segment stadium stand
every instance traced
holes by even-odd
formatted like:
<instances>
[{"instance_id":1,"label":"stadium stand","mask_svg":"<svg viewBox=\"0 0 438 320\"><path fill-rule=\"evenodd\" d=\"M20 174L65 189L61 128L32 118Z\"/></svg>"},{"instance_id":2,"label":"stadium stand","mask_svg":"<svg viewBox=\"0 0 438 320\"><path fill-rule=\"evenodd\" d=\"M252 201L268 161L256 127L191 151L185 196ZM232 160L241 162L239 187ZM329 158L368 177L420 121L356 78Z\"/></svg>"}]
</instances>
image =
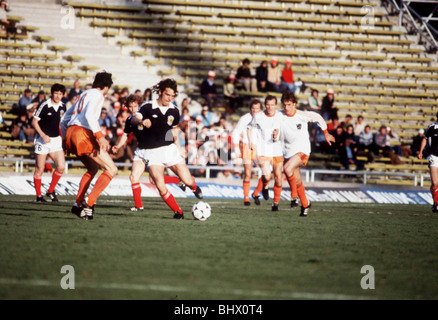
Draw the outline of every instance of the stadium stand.
<instances>
[{"instance_id":1,"label":"stadium stand","mask_svg":"<svg viewBox=\"0 0 438 320\"><path fill-rule=\"evenodd\" d=\"M310 87L322 93L333 87L340 120L350 113L354 118L362 114L375 132L382 124L396 128L402 144L409 144L417 131L434 118L438 101L436 55L427 53L422 45L417 45L417 38L398 25L397 19L390 16L378 1L292 0L264 1L225 1L147 0L141 4L129 5L122 1L106 5L68 1L63 4L74 7L83 28L89 27L111 46L118 47L122 56L127 55L136 62L144 65L148 73L158 78L171 76L177 79L185 92L195 99L199 98L199 86L208 70L214 69L220 92L222 79L235 72L244 58L250 58L252 70L262 61L277 56L281 69L288 57L292 59L295 79L304 82L308 89L298 94L301 107L306 108ZM68 47L53 43L43 35L39 35L32 41L17 38L8 45L0 42L0 52L2 61L2 95L20 94L18 88L28 87L28 79L35 78L37 88L47 88L45 81L48 77L60 76L52 69L71 73L76 78L94 71L95 67L86 60L81 67L80 54L69 54ZM309 163L322 167L339 167L338 159L325 159L323 154L315 154ZM238 90L239 94L248 97L262 97L264 93ZM366 170L378 170L379 162L365 165ZM68 64L60 64L58 58L61 52ZM32 45L20 47L20 41L26 41ZM10 82L9 77L20 78L19 82ZM413 159L403 159L403 164L412 163ZM244 106L236 112L248 112ZM392 167L383 167L390 173ZM65 76L64 82L72 80ZM215 110L224 110L221 105Z\"/></svg>"}]
</instances>

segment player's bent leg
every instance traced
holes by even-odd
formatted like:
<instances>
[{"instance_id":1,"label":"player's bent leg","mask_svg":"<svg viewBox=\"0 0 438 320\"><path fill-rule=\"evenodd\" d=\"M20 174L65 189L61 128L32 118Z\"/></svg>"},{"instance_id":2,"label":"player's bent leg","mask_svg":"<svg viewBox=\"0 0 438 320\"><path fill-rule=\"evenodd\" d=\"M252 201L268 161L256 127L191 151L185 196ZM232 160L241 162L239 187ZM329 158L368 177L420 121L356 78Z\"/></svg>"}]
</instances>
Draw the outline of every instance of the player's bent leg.
<instances>
[{"instance_id":1,"label":"player's bent leg","mask_svg":"<svg viewBox=\"0 0 438 320\"><path fill-rule=\"evenodd\" d=\"M115 175L117 174L118 170L108 152L101 150L95 154L90 154L88 155L97 165L103 169L103 173L99 177L96 182L88 197L88 201L85 203L91 208L93 208L95 203L97 199L104 190L109 184ZM84 204L85 200L80 203Z\"/></svg>"},{"instance_id":2,"label":"player's bent leg","mask_svg":"<svg viewBox=\"0 0 438 320\"><path fill-rule=\"evenodd\" d=\"M191 174L184 161L169 167L180 179L184 184L190 188L198 199L202 199L203 197L202 191L199 186L196 185L196 183L195 179Z\"/></svg>"},{"instance_id":3,"label":"player's bent leg","mask_svg":"<svg viewBox=\"0 0 438 320\"><path fill-rule=\"evenodd\" d=\"M269 198L269 183L271 179L271 173L272 175L271 168L271 162L268 160L266 160L261 163L262 177L261 177L263 185L262 192L262 194L265 200L268 200Z\"/></svg>"},{"instance_id":4,"label":"player's bent leg","mask_svg":"<svg viewBox=\"0 0 438 320\"><path fill-rule=\"evenodd\" d=\"M296 178L297 190L298 196L302 205L301 208L300 216L305 217L308 215L308 212L311 206L310 200L309 202L305 193L305 188L303 182L302 184L302 180L299 167L296 167L293 173Z\"/></svg>"},{"instance_id":5,"label":"player's bent leg","mask_svg":"<svg viewBox=\"0 0 438 320\"><path fill-rule=\"evenodd\" d=\"M162 198L169 207L174 213L174 219L183 219L184 217L183 213L181 209L173 196L167 189L166 185L164 181L164 167L159 165L150 165L148 169L149 173L155 184Z\"/></svg>"},{"instance_id":6,"label":"player's bent leg","mask_svg":"<svg viewBox=\"0 0 438 320\"><path fill-rule=\"evenodd\" d=\"M272 211L278 211L278 208L281 195L282 187L282 179L283 163L281 162L273 165L274 173L274 181L275 179L274 188L274 199L272 207Z\"/></svg>"},{"instance_id":7,"label":"player's bent leg","mask_svg":"<svg viewBox=\"0 0 438 320\"><path fill-rule=\"evenodd\" d=\"M50 198L52 202L58 202L58 199L56 195L55 188L63 174L65 169L65 162L64 151L60 150L50 153L49 154L49 155L53 160L55 164L55 170L52 175L52 180L46 195Z\"/></svg>"}]
</instances>

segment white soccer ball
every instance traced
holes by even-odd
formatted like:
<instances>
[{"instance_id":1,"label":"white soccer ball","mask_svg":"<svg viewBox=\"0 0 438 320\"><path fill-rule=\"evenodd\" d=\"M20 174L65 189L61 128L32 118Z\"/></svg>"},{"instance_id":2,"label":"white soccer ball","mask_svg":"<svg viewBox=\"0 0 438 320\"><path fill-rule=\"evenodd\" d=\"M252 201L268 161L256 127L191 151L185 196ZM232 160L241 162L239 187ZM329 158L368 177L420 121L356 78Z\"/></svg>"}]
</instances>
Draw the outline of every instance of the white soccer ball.
<instances>
[{"instance_id":1,"label":"white soccer ball","mask_svg":"<svg viewBox=\"0 0 438 320\"><path fill-rule=\"evenodd\" d=\"M211 213L211 208L209 204L203 201L201 201L193 205L192 209L192 213L193 217L197 220L204 221L210 217Z\"/></svg>"}]
</instances>

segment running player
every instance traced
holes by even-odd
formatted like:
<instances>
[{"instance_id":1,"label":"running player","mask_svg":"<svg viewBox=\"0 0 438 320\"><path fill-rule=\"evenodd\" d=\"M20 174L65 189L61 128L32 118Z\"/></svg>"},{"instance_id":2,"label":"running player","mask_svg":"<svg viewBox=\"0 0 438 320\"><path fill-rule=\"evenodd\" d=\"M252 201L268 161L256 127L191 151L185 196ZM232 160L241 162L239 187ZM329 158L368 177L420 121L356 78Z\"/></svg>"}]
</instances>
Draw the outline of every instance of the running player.
<instances>
[{"instance_id":1,"label":"running player","mask_svg":"<svg viewBox=\"0 0 438 320\"><path fill-rule=\"evenodd\" d=\"M252 172L253 163L255 159L255 149L251 151L248 145L247 128L255 114L261 111L262 107L260 100L253 100L250 104L250 112L242 116L235 127L232 134L233 142L235 146L240 146L240 153L243 160L244 169L243 180L244 203L245 207L250 205L249 193L250 191L250 183ZM253 131L253 137L252 140L255 144L256 137L254 135L257 131ZM260 177L259 183L261 183L261 179ZM260 204L259 200L256 204Z\"/></svg>"},{"instance_id":2,"label":"running player","mask_svg":"<svg viewBox=\"0 0 438 320\"><path fill-rule=\"evenodd\" d=\"M278 211L278 207L282 189L282 177L283 163L284 159L280 139L279 140L281 114L277 110L277 98L269 94L265 99L265 110L256 114L248 127L248 137L250 148L257 151L257 161L261 168L262 172L262 193L265 200L269 200L269 192L268 185L271 179L272 170L274 175L274 200L272 206L272 211ZM252 140L252 130L258 130L259 138L256 145ZM252 194L256 202L258 199L260 190L258 187Z\"/></svg>"},{"instance_id":3,"label":"running player","mask_svg":"<svg viewBox=\"0 0 438 320\"><path fill-rule=\"evenodd\" d=\"M296 109L297 100L295 96L292 92L287 91L283 93L281 100L283 107L282 116L280 121L281 141L285 160L284 171L292 187L293 183L290 178L295 177L296 188L297 194L302 204L300 216L307 216L311 204L308 200L305 194L305 188L302 182L300 171L300 166L306 166L310 153L311 149L308 130L308 122L316 122L323 131L326 139L329 145L335 141L334 137L327 132L327 125L323 118L317 113L309 111L301 111Z\"/></svg>"},{"instance_id":4,"label":"running player","mask_svg":"<svg viewBox=\"0 0 438 320\"><path fill-rule=\"evenodd\" d=\"M131 119L137 112L142 104L142 97L134 94L127 97L126 104L130 113L130 114L125 123L124 134L120 138L116 145L112 146L112 151L115 155L121 147L125 144L128 139L128 137L131 133L135 135L139 142L143 136L141 126L132 127L131 123ZM147 166L147 162L135 155L134 156L130 178L135 205L129 210L134 211L140 211L144 210L141 195L141 190L140 179ZM169 176L165 175L164 177L165 183L174 183L179 185L181 189L185 190L185 186L178 177ZM153 183L152 179L149 180Z\"/></svg>"},{"instance_id":5,"label":"running player","mask_svg":"<svg viewBox=\"0 0 438 320\"><path fill-rule=\"evenodd\" d=\"M426 131L422 140L419 152L417 156L419 159L423 159L423 152L427 145L429 157L428 155L429 166L431 181L431 185L430 190L432 195L433 201L432 212L438 212L438 113L436 114L437 120L434 124L429 125Z\"/></svg>"},{"instance_id":6,"label":"running player","mask_svg":"<svg viewBox=\"0 0 438 320\"><path fill-rule=\"evenodd\" d=\"M79 188L75 203L72 208L72 213L85 220L89 220L93 219L94 207L96 200L109 184L118 171L109 153L110 145L101 131L98 121L105 98L105 97L113 83L111 74L106 72L101 72L96 74L92 88L82 93L75 103L65 114L61 127L65 141L66 149L67 154L75 154L87 169L80 182ZM100 168L104 171L97 180L87 199L85 199L85 195L94 177Z\"/></svg>"},{"instance_id":7,"label":"running player","mask_svg":"<svg viewBox=\"0 0 438 320\"><path fill-rule=\"evenodd\" d=\"M66 106L61 101L65 93L65 87L61 84L55 83L51 88L51 98L43 102L38 108L32 120L32 124L37 133L34 140L35 158L36 162L34 176L34 185L36 192L36 202L47 202L42 195L41 189L42 185L42 177L44 170L46 161L48 156L54 161L55 166L55 170L52 175L51 183L47 192L46 196L50 198L53 203L59 201L56 195L55 188L60 179L63 174L65 167L65 159L62 144L62 138L60 135L60 122L63 115L66 110Z\"/></svg>"},{"instance_id":8,"label":"running player","mask_svg":"<svg viewBox=\"0 0 438 320\"><path fill-rule=\"evenodd\" d=\"M172 102L178 93L176 80L171 79L164 79L154 86L152 90L160 96L155 100L144 103L134 117L132 117L130 122L132 127L138 126L139 131L142 131L142 137L139 141L139 146L135 153L136 159L148 163L148 172L163 199L174 213L174 219L183 219L184 215L182 210L171 193L167 189L164 178L164 171L166 167L172 170L182 181L187 186L191 188L197 198L202 199L202 191L196 183L185 163L185 159L181 154L178 148L179 145L177 127L180 117L179 109Z\"/></svg>"}]
</instances>

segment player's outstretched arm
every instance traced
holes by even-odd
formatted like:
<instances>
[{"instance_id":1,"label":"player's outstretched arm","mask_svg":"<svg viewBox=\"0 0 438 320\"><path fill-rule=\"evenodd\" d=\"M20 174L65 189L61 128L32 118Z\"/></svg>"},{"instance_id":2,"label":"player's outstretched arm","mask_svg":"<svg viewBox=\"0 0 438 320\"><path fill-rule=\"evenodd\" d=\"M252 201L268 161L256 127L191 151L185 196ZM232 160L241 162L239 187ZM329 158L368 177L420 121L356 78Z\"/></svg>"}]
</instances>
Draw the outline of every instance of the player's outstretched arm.
<instances>
[{"instance_id":1,"label":"player's outstretched arm","mask_svg":"<svg viewBox=\"0 0 438 320\"><path fill-rule=\"evenodd\" d=\"M417 154L418 159L422 159L423 157L423 152L425 148L427 143L427 139L425 138L423 138L423 141L422 139L420 149L418 154L418 156Z\"/></svg>"}]
</instances>

